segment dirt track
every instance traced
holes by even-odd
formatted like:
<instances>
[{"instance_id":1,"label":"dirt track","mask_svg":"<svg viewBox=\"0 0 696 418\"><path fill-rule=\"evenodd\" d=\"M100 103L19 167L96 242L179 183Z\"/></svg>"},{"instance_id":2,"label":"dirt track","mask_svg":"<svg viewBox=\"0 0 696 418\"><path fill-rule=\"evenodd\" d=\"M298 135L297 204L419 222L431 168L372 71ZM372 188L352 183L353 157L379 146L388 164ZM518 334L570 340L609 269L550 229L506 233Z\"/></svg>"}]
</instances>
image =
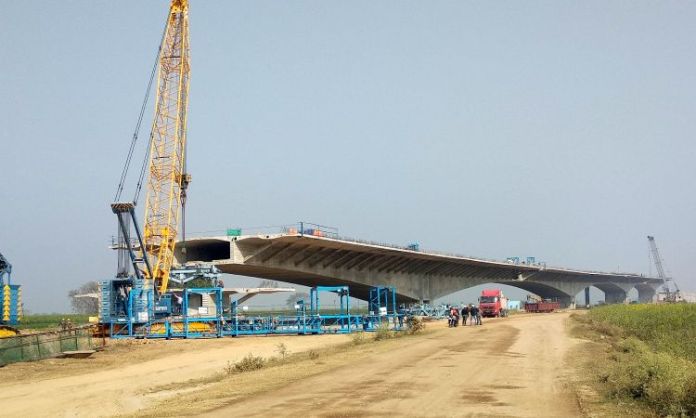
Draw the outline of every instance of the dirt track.
<instances>
[{"instance_id":1,"label":"dirt track","mask_svg":"<svg viewBox=\"0 0 696 418\"><path fill-rule=\"evenodd\" d=\"M297 364L292 372L270 369L250 373L244 378L257 385L251 395L234 394L237 383L224 381L200 391L203 398L217 391L233 397L219 400L222 407L209 412L209 416L270 416L274 415L347 416L359 415L456 416L580 416L573 396L564 389L563 373L569 372L564 357L574 341L565 332L564 324L567 314L543 315L523 315L500 320L490 320L480 327L443 328L443 323L429 325L434 331L422 336L364 345L357 351L321 359L321 371L307 377L301 376L307 366ZM106 416L134 412L165 400L167 412L177 411L177 404L185 404L186 400L167 399L181 392L169 390L149 390L155 387L194 378L204 378L220 372L228 361L234 362L250 352L266 357L277 355L276 346L281 341L294 353L349 342L348 336L321 336L226 339L209 341L161 341L148 344L118 345L90 360L57 360L11 365L0 370L0 391L3 399L2 416ZM201 388L191 384L183 393L194 391ZM265 388L261 374L265 374L269 382Z\"/></svg>"},{"instance_id":2,"label":"dirt track","mask_svg":"<svg viewBox=\"0 0 696 418\"><path fill-rule=\"evenodd\" d=\"M565 332L564 322L568 314L525 316L489 321L480 327L463 327L442 330L394 349L378 352L357 362L299 382L272 393L258 396L212 412L207 416L288 416L378 416L543 416L564 417L581 415L574 397L564 388L565 354L574 342Z\"/></svg>"},{"instance_id":3,"label":"dirt track","mask_svg":"<svg viewBox=\"0 0 696 418\"><path fill-rule=\"evenodd\" d=\"M0 393L2 397L0 416L30 417L41 416L84 417L107 416L133 412L158 399L161 394L149 394L149 388L209 376L222 371L228 361L234 363L251 352L264 357L276 356L276 345L282 342L293 352L297 352L349 341L349 337L342 335L325 335L327 336L283 337L229 338L213 340L137 341L121 341L108 347L107 352L95 354L95 358L82 360L66 359L13 364L0 369Z\"/></svg>"}]
</instances>

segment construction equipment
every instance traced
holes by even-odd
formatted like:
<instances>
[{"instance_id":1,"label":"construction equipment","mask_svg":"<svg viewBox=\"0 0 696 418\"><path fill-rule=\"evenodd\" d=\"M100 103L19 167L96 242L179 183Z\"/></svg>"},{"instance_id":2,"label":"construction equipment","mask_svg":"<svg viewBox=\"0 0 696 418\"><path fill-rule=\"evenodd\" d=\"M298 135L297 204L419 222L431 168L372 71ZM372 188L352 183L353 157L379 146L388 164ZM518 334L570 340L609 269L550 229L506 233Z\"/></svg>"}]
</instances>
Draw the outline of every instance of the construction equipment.
<instances>
[{"instance_id":1,"label":"construction equipment","mask_svg":"<svg viewBox=\"0 0 696 418\"><path fill-rule=\"evenodd\" d=\"M172 294L168 293L168 286L171 275L181 284L188 282L187 276L204 277L211 280L210 286L216 285L218 272L214 267L196 266L175 267L175 248L180 225L183 239L185 239L185 210L187 191L191 178L186 171L186 135L190 72L189 43L188 0L172 0L157 57L136 126L111 209L118 219L118 242L112 247L118 251L118 264L116 278L101 283L101 324L119 333L126 327L129 335L135 335L140 327L149 328L152 323L172 314ZM143 163L133 199L129 201L121 200L150 92L156 74L155 112L152 123L149 145ZM135 211L143 184L146 184L145 195L144 223L141 230ZM185 260L185 248L180 248Z\"/></svg>"},{"instance_id":2,"label":"construction equipment","mask_svg":"<svg viewBox=\"0 0 696 418\"><path fill-rule=\"evenodd\" d=\"M664 281L660 291L657 293L658 297L658 302L675 303L681 301L682 299L679 288L672 278L665 273L664 265L656 244L654 236L647 236L649 244L651 257L655 265L657 271L658 277Z\"/></svg>"},{"instance_id":3,"label":"construction equipment","mask_svg":"<svg viewBox=\"0 0 696 418\"><path fill-rule=\"evenodd\" d=\"M239 306L251 294L268 293L279 289L261 289L188 288L181 290L171 290L169 294L176 297L179 308L174 310L175 315L160 317L143 325L135 316L133 323L121 322L110 322L107 334L113 338L215 338L231 336L289 334L335 334L359 332L371 332L384 327L394 331L405 330L406 313L395 310L393 288L389 287L372 288L370 293L383 295L370 302L372 311L367 314L351 314L349 301L350 295L348 286L318 286L311 289L309 304L302 299L295 304L295 313L282 312L275 314L251 314L247 306ZM340 297L340 310L321 310L319 296L321 292L333 293ZM240 299L231 300L231 293L243 295ZM132 301L128 301L128 309L134 306ZM280 289L286 291L295 289Z\"/></svg>"},{"instance_id":4,"label":"construction equipment","mask_svg":"<svg viewBox=\"0 0 696 418\"><path fill-rule=\"evenodd\" d=\"M21 286L16 284L11 283L12 266L6 258L0 253L0 338L15 336L19 334L18 330L12 326L18 324L22 316Z\"/></svg>"}]
</instances>

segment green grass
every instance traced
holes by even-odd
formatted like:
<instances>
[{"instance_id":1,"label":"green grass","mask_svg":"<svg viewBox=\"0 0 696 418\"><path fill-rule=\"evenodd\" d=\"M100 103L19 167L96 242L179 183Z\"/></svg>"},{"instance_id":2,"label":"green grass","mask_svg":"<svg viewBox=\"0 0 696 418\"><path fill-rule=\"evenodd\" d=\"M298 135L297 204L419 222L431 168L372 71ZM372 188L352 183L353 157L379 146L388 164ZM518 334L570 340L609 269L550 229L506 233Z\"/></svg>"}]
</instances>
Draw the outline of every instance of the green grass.
<instances>
[{"instance_id":1,"label":"green grass","mask_svg":"<svg viewBox=\"0 0 696 418\"><path fill-rule=\"evenodd\" d=\"M88 319L90 315L76 314L31 314L23 317L20 322L17 328L21 329L32 329L41 330L53 328L58 328L62 319L69 319L74 326L86 324L88 323Z\"/></svg>"},{"instance_id":2,"label":"green grass","mask_svg":"<svg viewBox=\"0 0 696 418\"><path fill-rule=\"evenodd\" d=\"M575 318L611 346L605 362L598 365L598 380L608 395L619 402L629 401L645 405L660 416L696 416L696 305L680 304L669 304L651 305L610 305L593 309L586 314Z\"/></svg>"},{"instance_id":3,"label":"green grass","mask_svg":"<svg viewBox=\"0 0 696 418\"><path fill-rule=\"evenodd\" d=\"M657 351L665 352L692 361L696 361L696 304L640 304L636 305L609 305L590 310L587 315L593 321L612 325L621 329L626 335L638 338Z\"/></svg>"}]
</instances>

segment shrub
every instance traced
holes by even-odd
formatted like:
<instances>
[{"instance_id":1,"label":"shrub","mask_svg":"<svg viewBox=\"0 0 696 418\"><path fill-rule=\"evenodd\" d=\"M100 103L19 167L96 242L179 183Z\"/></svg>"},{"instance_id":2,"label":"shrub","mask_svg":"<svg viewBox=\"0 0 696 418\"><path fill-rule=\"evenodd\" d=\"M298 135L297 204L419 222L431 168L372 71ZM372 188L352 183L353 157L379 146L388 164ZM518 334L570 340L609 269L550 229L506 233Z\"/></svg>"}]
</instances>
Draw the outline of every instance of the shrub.
<instances>
[{"instance_id":1,"label":"shrub","mask_svg":"<svg viewBox=\"0 0 696 418\"><path fill-rule=\"evenodd\" d=\"M234 364L229 361L228 361L223 370L225 375L230 375L234 373L235 373L236 369Z\"/></svg>"},{"instance_id":2,"label":"shrub","mask_svg":"<svg viewBox=\"0 0 696 418\"><path fill-rule=\"evenodd\" d=\"M351 334L352 342L354 345L358 345L362 344L366 341L364 336L364 332L357 332Z\"/></svg>"},{"instance_id":3,"label":"shrub","mask_svg":"<svg viewBox=\"0 0 696 418\"><path fill-rule=\"evenodd\" d=\"M278 352L282 359L286 359L285 358L289 353L289 351L285 344L281 342L282 343L277 344L276 349L277 353Z\"/></svg>"},{"instance_id":4,"label":"shrub","mask_svg":"<svg viewBox=\"0 0 696 418\"><path fill-rule=\"evenodd\" d=\"M265 359L259 356L255 356L250 353L240 361L235 364L234 368L236 372L244 372L248 371L257 370L263 368L266 362Z\"/></svg>"},{"instance_id":5,"label":"shrub","mask_svg":"<svg viewBox=\"0 0 696 418\"><path fill-rule=\"evenodd\" d=\"M320 354L312 350L311 349L308 353L308 355L309 359L314 360L318 359Z\"/></svg>"},{"instance_id":6,"label":"shrub","mask_svg":"<svg viewBox=\"0 0 696 418\"><path fill-rule=\"evenodd\" d=\"M375 328L375 335L374 340L376 341L388 339L392 338L394 335L393 331L390 330L389 327L388 323L384 322Z\"/></svg>"},{"instance_id":7,"label":"shrub","mask_svg":"<svg viewBox=\"0 0 696 418\"><path fill-rule=\"evenodd\" d=\"M696 373L693 373L688 376L684 386L684 398L683 405L685 412L687 416L696 416Z\"/></svg>"},{"instance_id":8,"label":"shrub","mask_svg":"<svg viewBox=\"0 0 696 418\"><path fill-rule=\"evenodd\" d=\"M407 327L409 335L410 334L415 334L419 333L425 329L425 324L420 318L413 316L409 316L406 320Z\"/></svg>"}]
</instances>

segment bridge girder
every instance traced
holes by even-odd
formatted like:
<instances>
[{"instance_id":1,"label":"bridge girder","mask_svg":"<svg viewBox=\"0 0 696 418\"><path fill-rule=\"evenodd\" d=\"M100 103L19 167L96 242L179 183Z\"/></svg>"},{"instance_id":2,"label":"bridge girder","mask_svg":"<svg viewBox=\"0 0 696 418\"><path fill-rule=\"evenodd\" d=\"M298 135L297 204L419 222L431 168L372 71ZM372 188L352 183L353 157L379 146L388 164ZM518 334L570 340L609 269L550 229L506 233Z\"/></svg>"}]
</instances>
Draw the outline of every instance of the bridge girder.
<instances>
[{"instance_id":1,"label":"bridge girder","mask_svg":"<svg viewBox=\"0 0 696 418\"><path fill-rule=\"evenodd\" d=\"M570 301L587 286L595 286L604 291L608 300L618 302L625 300L626 293L636 286L642 301L651 298L661 281L639 276L588 272L521 265L434 254L323 238L293 235L263 237L213 238L188 241L186 245L189 261L214 262L223 272L271 279L303 285L347 285L351 287L351 295L366 299L368 288L377 285L394 285L401 301L432 300L482 283L498 283L514 286L544 297L552 297Z\"/></svg>"}]
</instances>

